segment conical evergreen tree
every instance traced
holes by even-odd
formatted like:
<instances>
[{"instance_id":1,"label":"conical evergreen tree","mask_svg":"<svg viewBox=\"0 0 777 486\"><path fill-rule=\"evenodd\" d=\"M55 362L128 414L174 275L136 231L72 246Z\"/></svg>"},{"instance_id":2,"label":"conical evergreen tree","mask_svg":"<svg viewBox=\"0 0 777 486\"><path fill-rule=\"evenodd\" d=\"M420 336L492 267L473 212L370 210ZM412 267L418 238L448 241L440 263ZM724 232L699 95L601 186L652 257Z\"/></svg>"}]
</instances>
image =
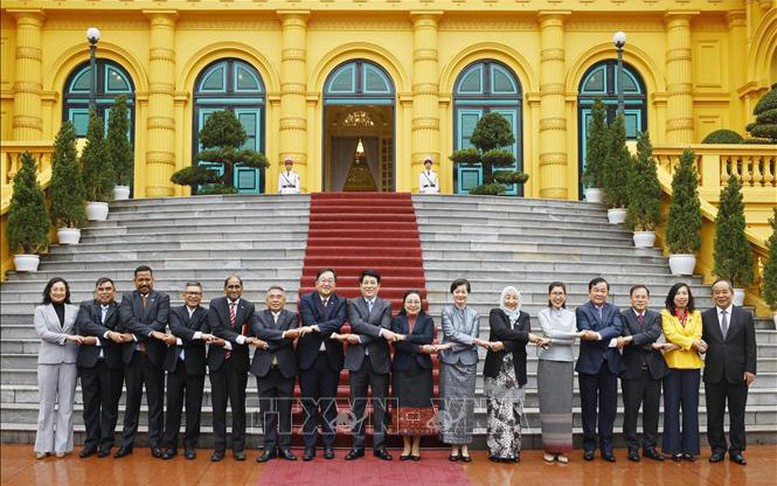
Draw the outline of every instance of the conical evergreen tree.
<instances>
[{"instance_id":1,"label":"conical evergreen tree","mask_svg":"<svg viewBox=\"0 0 777 486\"><path fill-rule=\"evenodd\" d=\"M53 224L58 227L79 228L85 223L85 189L83 179L77 158L75 129L70 121L66 121L62 125L56 138L52 160L52 175L50 189L51 206L50 213Z\"/></svg>"},{"instance_id":2,"label":"conical evergreen tree","mask_svg":"<svg viewBox=\"0 0 777 486\"><path fill-rule=\"evenodd\" d=\"M757 116L754 122L747 125L746 130L755 138L754 142L761 143L777 143L777 83L771 86L771 90L765 93L756 105L752 113Z\"/></svg>"},{"instance_id":3,"label":"conical evergreen tree","mask_svg":"<svg viewBox=\"0 0 777 486\"><path fill-rule=\"evenodd\" d=\"M728 279L736 286L747 286L751 284L754 278L752 253L745 232L745 225L744 206L740 183L737 177L732 174L729 178L728 184L721 192L717 216L715 220L716 228L716 233L714 245L714 273L720 278Z\"/></svg>"},{"instance_id":4,"label":"conical evergreen tree","mask_svg":"<svg viewBox=\"0 0 777 486\"><path fill-rule=\"evenodd\" d=\"M14 178L13 187L13 193L9 209L7 225L7 235L9 247L12 252L19 254L39 254L46 250L49 244L49 236L50 220L46 209L45 196L37 178L36 162L30 152L24 152L21 157L21 166Z\"/></svg>"},{"instance_id":5,"label":"conical evergreen tree","mask_svg":"<svg viewBox=\"0 0 777 486\"><path fill-rule=\"evenodd\" d=\"M90 114L87 135L87 143L82 152L81 159L87 201L102 202L109 202L113 200L113 188L115 184L115 174L113 166L109 158L103 134L103 121L93 110Z\"/></svg>"},{"instance_id":6,"label":"conical evergreen tree","mask_svg":"<svg viewBox=\"0 0 777 486\"><path fill-rule=\"evenodd\" d=\"M652 231L661 222L661 201L662 193L657 174L656 164L652 157L652 146L648 132L643 132L638 135L637 150L637 155L633 162L628 181L629 202L626 223L633 231Z\"/></svg>"},{"instance_id":7,"label":"conical evergreen tree","mask_svg":"<svg viewBox=\"0 0 777 486\"><path fill-rule=\"evenodd\" d=\"M764 264L762 277L763 283L763 296L765 301L773 310L777 310L777 208L773 208L773 217L769 219L772 230L772 234L767 241L767 258Z\"/></svg>"},{"instance_id":8,"label":"conical evergreen tree","mask_svg":"<svg viewBox=\"0 0 777 486\"><path fill-rule=\"evenodd\" d=\"M597 98L594 103L590 121L588 126L586 142L586 153L585 166L583 176L583 183L585 187L592 188L604 188L604 166L606 161L608 148L607 139L606 108Z\"/></svg>"},{"instance_id":9,"label":"conical evergreen tree","mask_svg":"<svg viewBox=\"0 0 777 486\"><path fill-rule=\"evenodd\" d=\"M685 254L694 253L701 247L701 240L700 235L702 219L698 194L698 176L695 166L695 153L687 148L680 157L680 161L672 180L672 197L669 208L669 212L666 230L666 243L671 254Z\"/></svg>"},{"instance_id":10,"label":"conical evergreen tree","mask_svg":"<svg viewBox=\"0 0 777 486\"><path fill-rule=\"evenodd\" d=\"M622 114L618 114L607 132L607 155L604 167L604 192L605 200L611 208L623 208L627 206L629 201L628 181L631 163L631 157L626 145L625 121Z\"/></svg>"},{"instance_id":11,"label":"conical evergreen tree","mask_svg":"<svg viewBox=\"0 0 777 486\"><path fill-rule=\"evenodd\" d=\"M114 168L117 185L123 185L128 186L132 183L134 168L134 159L132 146L128 138L129 124L129 118L126 95L121 95L115 99L114 104L110 112L108 124L108 131L106 140L108 155Z\"/></svg>"}]
</instances>

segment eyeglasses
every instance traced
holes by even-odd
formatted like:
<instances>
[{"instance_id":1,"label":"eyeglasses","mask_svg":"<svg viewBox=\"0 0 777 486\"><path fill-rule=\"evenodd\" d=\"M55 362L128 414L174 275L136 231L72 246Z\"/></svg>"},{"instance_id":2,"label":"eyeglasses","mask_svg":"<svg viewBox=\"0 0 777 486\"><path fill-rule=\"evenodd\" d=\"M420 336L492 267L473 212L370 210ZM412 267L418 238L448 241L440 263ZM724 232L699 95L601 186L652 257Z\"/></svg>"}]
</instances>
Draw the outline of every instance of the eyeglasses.
<instances>
[{"instance_id":1,"label":"eyeglasses","mask_svg":"<svg viewBox=\"0 0 777 486\"><path fill-rule=\"evenodd\" d=\"M183 295L190 296L198 296L202 295L202 292L198 292L188 291L183 293L185 294Z\"/></svg>"},{"instance_id":2,"label":"eyeglasses","mask_svg":"<svg viewBox=\"0 0 777 486\"><path fill-rule=\"evenodd\" d=\"M319 278L318 281L320 283L333 283L336 281L332 278Z\"/></svg>"},{"instance_id":3,"label":"eyeglasses","mask_svg":"<svg viewBox=\"0 0 777 486\"><path fill-rule=\"evenodd\" d=\"M566 294L563 292L551 292L550 295L555 296L563 296Z\"/></svg>"}]
</instances>

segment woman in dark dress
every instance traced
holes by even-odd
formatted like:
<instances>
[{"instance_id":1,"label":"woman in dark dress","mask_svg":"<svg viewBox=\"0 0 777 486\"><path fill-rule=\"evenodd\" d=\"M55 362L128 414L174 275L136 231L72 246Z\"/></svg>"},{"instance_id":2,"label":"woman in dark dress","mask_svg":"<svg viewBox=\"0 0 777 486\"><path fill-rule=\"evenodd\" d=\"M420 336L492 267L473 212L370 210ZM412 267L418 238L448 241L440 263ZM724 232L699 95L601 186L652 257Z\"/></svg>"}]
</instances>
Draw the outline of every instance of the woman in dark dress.
<instances>
[{"instance_id":1,"label":"woman in dark dress","mask_svg":"<svg viewBox=\"0 0 777 486\"><path fill-rule=\"evenodd\" d=\"M392 428L395 433L403 435L403 451L399 460L420 460L420 441L422 435L432 435L438 433L434 424L432 361L430 355L440 348L432 344L434 337L434 323L431 317L423 311L420 291L410 290L403 295L403 307L391 323L391 331L407 336L406 340L395 343L395 351L392 363L392 384L393 396L399 404L392 416Z\"/></svg>"}]
</instances>

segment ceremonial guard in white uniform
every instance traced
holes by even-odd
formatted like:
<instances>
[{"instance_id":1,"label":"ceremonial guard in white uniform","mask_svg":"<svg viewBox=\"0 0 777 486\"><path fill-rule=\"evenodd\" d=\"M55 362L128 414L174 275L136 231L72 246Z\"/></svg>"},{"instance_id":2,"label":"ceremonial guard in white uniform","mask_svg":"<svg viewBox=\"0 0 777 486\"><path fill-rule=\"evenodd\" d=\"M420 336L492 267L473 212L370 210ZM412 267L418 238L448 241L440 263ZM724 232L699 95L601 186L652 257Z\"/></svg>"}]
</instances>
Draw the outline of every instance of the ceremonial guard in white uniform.
<instances>
[{"instance_id":1,"label":"ceremonial guard in white uniform","mask_svg":"<svg viewBox=\"0 0 777 486\"><path fill-rule=\"evenodd\" d=\"M429 156L424 160L425 170L419 174L419 191L423 194L439 194L439 185L437 173L431 169L433 163L431 158Z\"/></svg>"},{"instance_id":2,"label":"ceremonial guard in white uniform","mask_svg":"<svg viewBox=\"0 0 777 486\"><path fill-rule=\"evenodd\" d=\"M300 191L300 179L299 174L292 170L293 164L293 160L290 158L285 158L285 170L279 174L278 185L278 192L281 194L298 194Z\"/></svg>"}]
</instances>

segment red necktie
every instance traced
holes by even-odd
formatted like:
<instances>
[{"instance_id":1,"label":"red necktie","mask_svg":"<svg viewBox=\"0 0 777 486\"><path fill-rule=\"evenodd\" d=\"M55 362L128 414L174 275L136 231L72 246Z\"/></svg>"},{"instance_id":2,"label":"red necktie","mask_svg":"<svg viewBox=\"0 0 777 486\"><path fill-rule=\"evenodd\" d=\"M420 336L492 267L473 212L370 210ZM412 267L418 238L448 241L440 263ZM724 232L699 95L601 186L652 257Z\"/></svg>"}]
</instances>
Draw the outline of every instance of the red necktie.
<instances>
[{"instance_id":1,"label":"red necktie","mask_svg":"<svg viewBox=\"0 0 777 486\"><path fill-rule=\"evenodd\" d=\"M638 323L641 329L642 328L644 327L644 314L639 314L638 317Z\"/></svg>"},{"instance_id":2,"label":"red necktie","mask_svg":"<svg viewBox=\"0 0 777 486\"><path fill-rule=\"evenodd\" d=\"M229 313L230 325L233 331L235 329L236 321L236 302L229 302ZM224 350L224 361L231 359L231 350Z\"/></svg>"}]
</instances>

